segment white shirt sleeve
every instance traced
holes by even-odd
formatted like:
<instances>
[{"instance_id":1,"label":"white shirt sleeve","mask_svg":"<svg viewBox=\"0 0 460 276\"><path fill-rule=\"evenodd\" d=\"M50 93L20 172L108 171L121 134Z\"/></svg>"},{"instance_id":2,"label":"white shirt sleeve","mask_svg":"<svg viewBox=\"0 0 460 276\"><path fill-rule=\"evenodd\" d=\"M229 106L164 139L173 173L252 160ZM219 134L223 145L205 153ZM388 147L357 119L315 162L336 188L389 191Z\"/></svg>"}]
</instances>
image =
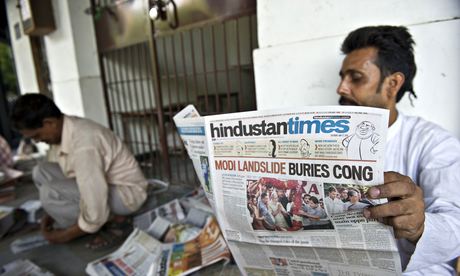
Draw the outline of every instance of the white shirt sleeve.
<instances>
[{"instance_id":1,"label":"white shirt sleeve","mask_svg":"<svg viewBox=\"0 0 460 276\"><path fill-rule=\"evenodd\" d=\"M110 208L108 204L109 187L105 177L104 166L104 158L94 149L79 149L74 153L73 158L76 180L80 193L80 215L78 219L78 225L83 231L91 233L97 232L108 219L110 212Z\"/></svg>"},{"instance_id":2,"label":"white shirt sleeve","mask_svg":"<svg viewBox=\"0 0 460 276\"><path fill-rule=\"evenodd\" d=\"M422 171L419 181L424 191L425 201L425 225L424 232L417 244L406 269L406 271L416 270L433 265L450 261L460 255L460 203L459 199L460 175L460 161L456 162L443 168L433 168Z\"/></svg>"},{"instance_id":3,"label":"white shirt sleeve","mask_svg":"<svg viewBox=\"0 0 460 276\"><path fill-rule=\"evenodd\" d=\"M404 275L440 275L451 274L454 270L450 261L460 255L460 199L459 195L460 183L460 143L458 139L442 128L418 117L399 115L398 120L389 128L386 152L385 171L396 171L411 178L424 191L425 215L424 231L416 245L404 239L398 240L398 247L400 252L402 264L406 268Z\"/></svg>"}]
</instances>

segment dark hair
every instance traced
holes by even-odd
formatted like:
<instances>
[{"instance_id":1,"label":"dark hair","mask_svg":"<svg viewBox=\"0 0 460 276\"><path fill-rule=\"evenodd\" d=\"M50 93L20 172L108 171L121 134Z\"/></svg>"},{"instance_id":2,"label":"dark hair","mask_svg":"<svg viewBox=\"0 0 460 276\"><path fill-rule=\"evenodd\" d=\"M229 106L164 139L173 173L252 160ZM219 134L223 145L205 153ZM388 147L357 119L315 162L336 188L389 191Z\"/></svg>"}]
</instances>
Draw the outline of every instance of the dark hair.
<instances>
[{"instance_id":1,"label":"dark hair","mask_svg":"<svg viewBox=\"0 0 460 276\"><path fill-rule=\"evenodd\" d=\"M381 77L379 87L379 91L384 79L384 78L396 72L400 72L404 74L405 80L397 94L396 101L398 103L405 93L408 92L416 98L417 97L413 89L413 79L416 73L416 66L414 58L413 47L415 43L407 28L402 26L371 26L360 28L348 34L341 47L341 51L345 54L349 54L352 51L368 47L374 47L378 49L377 58L374 62L381 72Z\"/></svg>"},{"instance_id":2,"label":"dark hair","mask_svg":"<svg viewBox=\"0 0 460 276\"><path fill-rule=\"evenodd\" d=\"M18 130L27 129L35 129L43 127L43 120L46 118L61 118L63 114L62 113L52 100L44 95L35 93L29 93L21 96L15 101L11 110L10 117L14 128Z\"/></svg>"},{"instance_id":3,"label":"dark hair","mask_svg":"<svg viewBox=\"0 0 460 276\"><path fill-rule=\"evenodd\" d=\"M350 197L355 196L359 196L359 195L358 191L351 189L350 189L347 194L349 198Z\"/></svg>"},{"instance_id":4,"label":"dark hair","mask_svg":"<svg viewBox=\"0 0 460 276\"><path fill-rule=\"evenodd\" d=\"M311 200L314 204L318 204L319 203L318 199L314 196L313 195L310 199L310 202Z\"/></svg>"},{"instance_id":5,"label":"dark hair","mask_svg":"<svg viewBox=\"0 0 460 276\"><path fill-rule=\"evenodd\" d=\"M335 192L333 191L337 192L337 189L335 187L331 186L330 188L329 186L328 193Z\"/></svg>"}]
</instances>

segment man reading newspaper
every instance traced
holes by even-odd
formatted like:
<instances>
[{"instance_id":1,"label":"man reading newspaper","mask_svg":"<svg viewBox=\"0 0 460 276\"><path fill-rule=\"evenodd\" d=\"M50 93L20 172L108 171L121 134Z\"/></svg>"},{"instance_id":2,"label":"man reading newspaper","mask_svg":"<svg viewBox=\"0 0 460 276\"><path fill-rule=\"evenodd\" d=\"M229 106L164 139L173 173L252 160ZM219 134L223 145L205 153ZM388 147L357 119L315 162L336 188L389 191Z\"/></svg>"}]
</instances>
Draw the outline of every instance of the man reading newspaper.
<instances>
[{"instance_id":1,"label":"man reading newspaper","mask_svg":"<svg viewBox=\"0 0 460 276\"><path fill-rule=\"evenodd\" d=\"M415 98L415 94L412 84L416 71L413 49L414 42L406 27L384 26L360 28L350 33L342 44L342 52L346 55L340 71L341 81L337 89L340 98L339 103L343 105L354 105L387 108L390 112L389 128L385 161L385 184L370 188L368 192L369 198L390 198L389 203L365 209L364 215L369 218L379 218L393 227L402 261L402 265L407 275L455 275L453 263L460 254L460 206L458 202L458 185L460 181L460 143L455 137L440 127L418 117L407 116L397 111L396 104L407 93Z\"/></svg>"}]
</instances>

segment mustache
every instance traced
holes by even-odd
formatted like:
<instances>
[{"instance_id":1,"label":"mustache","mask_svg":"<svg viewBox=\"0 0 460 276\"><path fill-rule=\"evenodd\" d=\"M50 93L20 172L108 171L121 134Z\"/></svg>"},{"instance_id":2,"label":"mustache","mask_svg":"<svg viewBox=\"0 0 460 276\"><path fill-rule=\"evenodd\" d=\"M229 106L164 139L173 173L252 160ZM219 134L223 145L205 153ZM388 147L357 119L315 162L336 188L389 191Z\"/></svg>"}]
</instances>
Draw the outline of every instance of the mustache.
<instances>
[{"instance_id":1,"label":"mustache","mask_svg":"<svg viewBox=\"0 0 460 276\"><path fill-rule=\"evenodd\" d=\"M350 99L346 98L342 96L338 99L340 100L338 101L340 105L359 105L356 102Z\"/></svg>"}]
</instances>

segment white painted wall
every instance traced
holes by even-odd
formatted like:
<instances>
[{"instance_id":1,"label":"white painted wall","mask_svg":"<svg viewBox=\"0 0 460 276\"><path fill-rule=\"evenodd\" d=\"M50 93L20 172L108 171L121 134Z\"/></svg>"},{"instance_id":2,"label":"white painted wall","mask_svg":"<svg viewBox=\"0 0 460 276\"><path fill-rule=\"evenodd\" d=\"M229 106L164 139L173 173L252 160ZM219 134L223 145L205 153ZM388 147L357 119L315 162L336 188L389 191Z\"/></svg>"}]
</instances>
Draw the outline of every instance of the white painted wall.
<instances>
[{"instance_id":1,"label":"white painted wall","mask_svg":"<svg viewBox=\"0 0 460 276\"><path fill-rule=\"evenodd\" d=\"M53 12L56 26L56 30L44 37L54 100L64 113L88 118L107 126L108 122L103 93L102 83L98 63L98 59L93 22L91 16L84 13L84 10L90 6L90 0L52 0ZM7 0L7 11L17 72L21 93L35 92L39 90L34 69L30 43L27 35L23 35L18 41L14 37L14 24L20 21L19 12L16 7L17 0Z\"/></svg>"},{"instance_id":2,"label":"white painted wall","mask_svg":"<svg viewBox=\"0 0 460 276\"><path fill-rule=\"evenodd\" d=\"M31 92L35 92L39 90L34 66L30 66L33 62L33 60L30 43L29 37L23 33L20 23L19 11L16 6L18 2L15 0L6 0L6 7L7 15L8 19L9 29L14 56L16 72L18 80L21 93ZM21 36L16 40L14 26L19 22Z\"/></svg>"},{"instance_id":3,"label":"white painted wall","mask_svg":"<svg viewBox=\"0 0 460 276\"><path fill-rule=\"evenodd\" d=\"M414 88L419 98L414 101L414 108L410 104L407 94L398 105L399 109L406 114L418 115L441 125L460 138L460 107L460 77L460 4L459 0L408 0L404 1L352 0L317 1L311 0L292 0L281 5L279 1L271 0L258 0L258 31L260 48L254 52L257 103L258 109L310 105L328 105L337 103L338 97L335 92L339 81L338 73L343 57L339 50L342 41L349 32L361 26L386 24L397 25L407 25L416 42L415 52L418 71L414 81Z\"/></svg>"},{"instance_id":4,"label":"white painted wall","mask_svg":"<svg viewBox=\"0 0 460 276\"><path fill-rule=\"evenodd\" d=\"M89 118L102 124L107 126L108 122L104 100L102 83L98 63L98 59L93 22L91 16L84 13L84 10L90 6L89 0L82 1L62 0L53 0L52 3L56 26L56 30L45 37L45 41L52 83L53 96L56 103L65 113Z\"/></svg>"}]
</instances>

